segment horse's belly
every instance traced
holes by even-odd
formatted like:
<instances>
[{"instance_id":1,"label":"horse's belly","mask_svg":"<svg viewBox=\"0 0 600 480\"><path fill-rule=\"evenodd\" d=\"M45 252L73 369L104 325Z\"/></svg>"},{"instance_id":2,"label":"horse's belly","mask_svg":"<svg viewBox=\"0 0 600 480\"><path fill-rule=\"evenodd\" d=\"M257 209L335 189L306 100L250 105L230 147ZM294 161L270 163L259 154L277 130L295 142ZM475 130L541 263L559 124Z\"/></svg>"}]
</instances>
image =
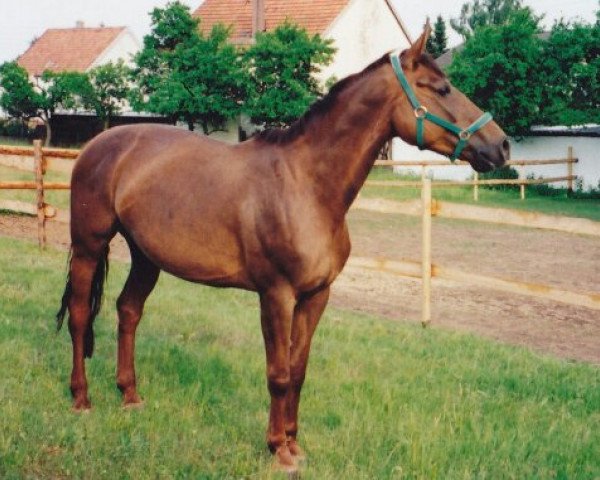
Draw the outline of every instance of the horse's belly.
<instances>
[{"instance_id":1,"label":"horse's belly","mask_svg":"<svg viewBox=\"0 0 600 480\"><path fill-rule=\"evenodd\" d=\"M154 246L146 245L142 242L141 248L153 263L166 272L189 281L215 286L254 289L241 263L235 255L228 255L224 252L212 251L202 247L190 249L169 248L167 244L165 249Z\"/></svg>"},{"instance_id":2,"label":"horse's belly","mask_svg":"<svg viewBox=\"0 0 600 480\"><path fill-rule=\"evenodd\" d=\"M236 238L224 227L213 226L212 230L203 227L200 223L189 222L184 225L170 222L139 222L134 225L122 219L124 228L136 244L154 264L163 270L178 277L194 282L217 286L253 289L244 266Z\"/></svg>"}]
</instances>

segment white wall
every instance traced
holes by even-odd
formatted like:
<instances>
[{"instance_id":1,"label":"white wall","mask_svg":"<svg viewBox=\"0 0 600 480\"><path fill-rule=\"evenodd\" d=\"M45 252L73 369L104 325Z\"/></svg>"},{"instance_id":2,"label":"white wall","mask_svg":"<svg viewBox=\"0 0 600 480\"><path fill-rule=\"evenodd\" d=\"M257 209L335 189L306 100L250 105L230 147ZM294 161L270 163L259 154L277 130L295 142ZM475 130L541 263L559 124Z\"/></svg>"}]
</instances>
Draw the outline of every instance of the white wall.
<instances>
[{"instance_id":1,"label":"white wall","mask_svg":"<svg viewBox=\"0 0 600 480\"><path fill-rule=\"evenodd\" d=\"M516 159L538 159L567 158L567 148L572 145L574 157L579 158L579 162L574 164L573 173L583 179L585 189L592 187L597 188L600 180L600 138L594 137L540 136L536 137L528 137L520 142L512 142L512 157ZM541 175L545 177L556 176L565 176L567 172L566 165L550 165L537 167L525 167L525 174L533 173L537 176Z\"/></svg>"},{"instance_id":2,"label":"white wall","mask_svg":"<svg viewBox=\"0 0 600 480\"><path fill-rule=\"evenodd\" d=\"M351 74L356 73L389 51L400 48L407 49L409 45L395 18L383 0L352 0L324 34L325 38L334 40L334 45L337 49L334 62L323 70L319 76L322 82L333 76L339 80Z\"/></svg>"},{"instance_id":3,"label":"white wall","mask_svg":"<svg viewBox=\"0 0 600 480\"><path fill-rule=\"evenodd\" d=\"M409 145L399 138L394 138L392 145L392 159L398 161L407 160L417 160L421 161L430 160L446 160L450 166L429 168L428 172L434 179L455 180L464 180L469 178L473 174L473 170L468 166L453 166L450 162L447 157L438 154L427 150L420 150L415 146ZM416 167L408 168L396 167L393 169L399 173L414 173L421 174L421 167Z\"/></svg>"},{"instance_id":4,"label":"white wall","mask_svg":"<svg viewBox=\"0 0 600 480\"><path fill-rule=\"evenodd\" d=\"M568 146L573 146L573 155L579 159L579 163L574 165L574 174L579 176L584 182L584 188L597 187L600 180L600 138L589 137L555 136L550 137L542 136L526 137L521 142L511 141L511 157L516 160L549 159L566 158ZM394 160L417 160L446 159L446 157L427 151L421 151L416 147L410 146L398 138L394 139L392 156ZM472 176L473 170L468 166L431 167L429 171L435 179L455 180L465 180ZM524 176L533 174L537 177L559 177L567 175L567 164L556 165L534 166L524 168ZM411 170L407 168L399 168L394 169L401 173ZM566 186L565 182L552 184L558 186ZM412 171L420 174L420 169L413 168Z\"/></svg>"},{"instance_id":5,"label":"white wall","mask_svg":"<svg viewBox=\"0 0 600 480\"><path fill-rule=\"evenodd\" d=\"M95 61L90 67L91 68L111 62L116 62L122 58L128 66L133 66L132 58L141 48L141 44L134 35L128 28L125 28Z\"/></svg>"}]
</instances>

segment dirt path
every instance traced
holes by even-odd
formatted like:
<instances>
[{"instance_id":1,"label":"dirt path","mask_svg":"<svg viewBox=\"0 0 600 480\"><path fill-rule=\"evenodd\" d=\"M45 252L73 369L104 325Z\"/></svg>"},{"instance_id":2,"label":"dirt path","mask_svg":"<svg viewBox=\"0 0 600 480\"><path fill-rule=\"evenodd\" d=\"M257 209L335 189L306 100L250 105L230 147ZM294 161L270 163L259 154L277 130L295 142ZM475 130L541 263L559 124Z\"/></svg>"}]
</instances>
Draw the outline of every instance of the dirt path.
<instances>
[{"instance_id":1,"label":"dirt path","mask_svg":"<svg viewBox=\"0 0 600 480\"><path fill-rule=\"evenodd\" d=\"M596 238L527 229L486 225L470 222L435 220L433 231L433 258L435 263L473 273L546 284L577 292L598 292L600 288L600 239ZM600 364L600 311L583 308L444 281L434 280L432 310L433 328L447 328L475 333L509 344L528 346L536 351L564 358ZM347 268L334 285L332 303L339 307L373 313L396 319L420 321L420 281L385 274ZM349 215L354 255L400 259L418 259L420 255L420 225L418 219L353 211ZM31 239L37 238L36 220L29 217L0 215L0 235ZM69 246L68 228L64 224L48 222L48 240L51 245L65 249ZM129 258L123 239L116 239L111 246L112 254L123 259Z\"/></svg>"}]
</instances>

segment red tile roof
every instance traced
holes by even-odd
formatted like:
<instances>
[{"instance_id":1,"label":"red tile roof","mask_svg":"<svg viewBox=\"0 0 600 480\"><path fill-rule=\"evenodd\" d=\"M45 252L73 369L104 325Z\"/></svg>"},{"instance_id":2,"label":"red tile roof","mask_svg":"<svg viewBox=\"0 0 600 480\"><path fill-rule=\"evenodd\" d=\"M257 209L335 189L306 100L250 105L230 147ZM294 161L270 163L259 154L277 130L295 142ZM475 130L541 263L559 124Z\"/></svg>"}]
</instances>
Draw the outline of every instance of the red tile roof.
<instances>
[{"instance_id":1,"label":"red tile roof","mask_svg":"<svg viewBox=\"0 0 600 480\"><path fill-rule=\"evenodd\" d=\"M31 46L18 60L19 65L25 68L30 75L40 75L45 69L57 72L66 71L85 72L126 27L97 28L49 29L39 38Z\"/></svg>"},{"instance_id":2,"label":"red tile roof","mask_svg":"<svg viewBox=\"0 0 600 480\"><path fill-rule=\"evenodd\" d=\"M323 34L351 0L265 0L265 21L267 30L273 29L288 19L305 28L309 34ZM222 23L233 26L232 39L239 42L250 39L252 35L252 0L206 0L193 14L201 19L200 28L202 32L208 33L216 23Z\"/></svg>"}]
</instances>

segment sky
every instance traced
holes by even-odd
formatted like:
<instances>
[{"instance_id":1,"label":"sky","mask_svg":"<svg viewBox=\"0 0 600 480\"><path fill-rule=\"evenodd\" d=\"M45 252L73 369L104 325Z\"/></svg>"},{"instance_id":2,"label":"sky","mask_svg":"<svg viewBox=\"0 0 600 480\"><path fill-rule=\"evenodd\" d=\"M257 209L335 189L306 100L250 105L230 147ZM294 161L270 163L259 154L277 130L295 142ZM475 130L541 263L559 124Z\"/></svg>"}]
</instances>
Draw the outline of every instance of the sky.
<instances>
[{"instance_id":1,"label":"sky","mask_svg":"<svg viewBox=\"0 0 600 480\"><path fill-rule=\"evenodd\" d=\"M103 24L107 26L129 26L140 41L150 28L149 12L156 7L164 7L169 0L0 0L0 63L15 59L28 48L33 39L40 36L48 28L72 28L79 19L89 27L95 27ZM467 0L393 0L412 37L417 38L428 15L433 20L440 14L447 20L458 17L462 5ZM557 19L580 19L591 23L595 21L595 12L599 7L598 0L524 0L538 15L545 14L544 24L548 27ZM460 43L460 38L448 25L449 47ZM194 11L204 0L180 0Z\"/></svg>"}]
</instances>

